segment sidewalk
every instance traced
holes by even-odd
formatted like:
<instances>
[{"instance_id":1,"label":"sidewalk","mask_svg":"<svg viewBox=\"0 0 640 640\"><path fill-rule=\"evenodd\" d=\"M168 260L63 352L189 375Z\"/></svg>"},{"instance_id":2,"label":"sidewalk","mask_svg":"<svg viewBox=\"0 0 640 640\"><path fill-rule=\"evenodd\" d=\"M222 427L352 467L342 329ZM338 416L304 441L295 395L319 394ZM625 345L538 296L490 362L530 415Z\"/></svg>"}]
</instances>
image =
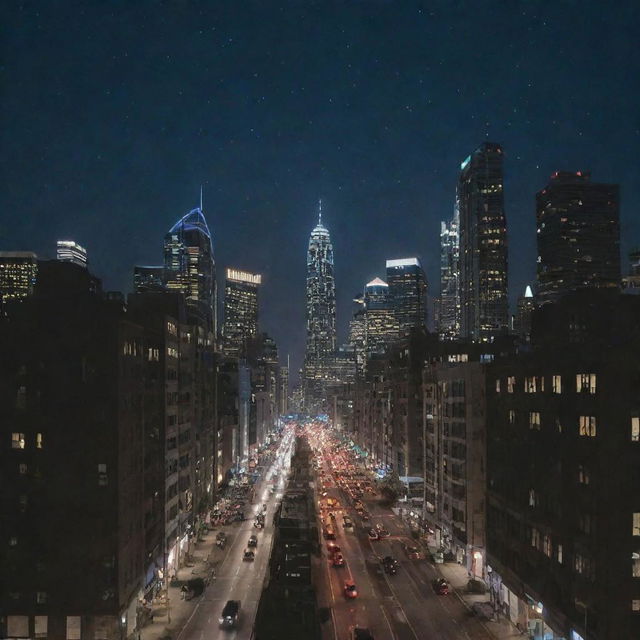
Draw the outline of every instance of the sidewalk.
<instances>
[{"instance_id":1,"label":"sidewalk","mask_svg":"<svg viewBox=\"0 0 640 640\"><path fill-rule=\"evenodd\" d=\"M142 628L139 635L140 640L157 640L169 638L176 640L202 596L195 597L190 600L182 600L180 586L187 581L194 578L202 578L206 580L212 569L221 561L223 552L218 550L215 544L216 530L207 533L201 542L196 542L193 546L192 561L178 570L177 575L179 586L168 586L168 605L164 597L154 601L152 607L153 615L151 620Z\"/></svg>"}]
</instances>

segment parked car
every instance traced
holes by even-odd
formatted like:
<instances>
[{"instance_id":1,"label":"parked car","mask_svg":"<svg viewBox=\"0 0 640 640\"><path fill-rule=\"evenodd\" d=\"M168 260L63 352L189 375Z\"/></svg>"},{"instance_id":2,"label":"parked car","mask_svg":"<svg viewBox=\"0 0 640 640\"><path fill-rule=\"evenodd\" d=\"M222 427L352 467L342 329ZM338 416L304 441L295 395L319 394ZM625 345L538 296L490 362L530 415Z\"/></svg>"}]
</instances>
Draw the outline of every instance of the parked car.
<instances>
[{"instance_id":1,"label":"parked car","mask_svg":"<svg viewBox=\"0 0 640 640\"><path fill-rule=\"evenodd\" d=\"M240 605L240 601L236 600L229 600L225 605L219 618L219 624L224 627L233 627L237 625L239 617Z\"/></svg>"}]
</instances>

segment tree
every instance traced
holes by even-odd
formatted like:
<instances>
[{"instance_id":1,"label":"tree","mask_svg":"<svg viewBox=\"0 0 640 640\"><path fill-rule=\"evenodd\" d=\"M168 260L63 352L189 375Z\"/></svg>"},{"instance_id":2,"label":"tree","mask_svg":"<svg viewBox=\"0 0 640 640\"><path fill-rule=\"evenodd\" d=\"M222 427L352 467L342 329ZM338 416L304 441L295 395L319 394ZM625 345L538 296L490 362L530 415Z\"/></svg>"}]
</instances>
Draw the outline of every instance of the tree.
<instances>
[{"instance_id":1,"label":"tree","mask_svg":"<svg viewBox=\"0 0 640 640\"><path fill-rule=\"evenodd\" d=\"M394 471L386 475L381 484L381 493L383 497L387 502L392 503L396 501L399 497L404 495L406 491L406 487L401 481L396 471Z\"/></svg>"}]
</instances>

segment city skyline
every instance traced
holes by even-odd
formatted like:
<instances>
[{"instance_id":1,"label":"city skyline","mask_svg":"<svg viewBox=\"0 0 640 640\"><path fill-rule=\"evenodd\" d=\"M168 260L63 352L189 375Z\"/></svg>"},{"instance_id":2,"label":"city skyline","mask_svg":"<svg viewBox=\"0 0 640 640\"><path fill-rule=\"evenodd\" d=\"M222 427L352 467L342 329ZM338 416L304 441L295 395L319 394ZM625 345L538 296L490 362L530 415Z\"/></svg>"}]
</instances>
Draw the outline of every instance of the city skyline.
<instances>
[{"instance_id":1,"label":"city skyline","mask_svg":"<svg viewBox=\"0 0 640 640\"><path fill-rule=\"evenodd\" d=\"M434 293L438 285L440 221L450 219L460 162L485 139L499 141L505 152L505 208L509 226L511 307L535 277L535 195L555 171L590 170L600 182L621 184L620 211L623 273L627 271L626 254L640 237L640 221L633 215L640 197L635 158L639 131L636 119L638 59L627 54L634 48L631 25L639 23L633 2L606 8L558 3L540 8L513 6L469 12L464 5L435 5L428 11L373 2L337 10L294 3L245 11L235 6L226 11L151 10L144 2L119 13L90 4L82 12L5 8L6 75L7 99L0 108L3 121L3 190L0 205L13 216L0 227L0 250L33 250L40 256L52 255L54 239L72 237L89 252L92 272L102 278L106 289L129 291L133 264L155 264L162 243L157 230L169 228L178 213L197 207L201 183L204 187L204 209L216 240L216 263L263 273L264 327L291 357L293 373L301 367L304 348L304 244L317 198L322 197L336 249L338 344L346 338L352 295L375 276L381 261L411 254L420 258ZM602 57L591 44L605 39L608 53ZM144 25L145 38L127 25ZM281 318L290 318L291 332L283 328Z\"/></svg>"}]
</instances>

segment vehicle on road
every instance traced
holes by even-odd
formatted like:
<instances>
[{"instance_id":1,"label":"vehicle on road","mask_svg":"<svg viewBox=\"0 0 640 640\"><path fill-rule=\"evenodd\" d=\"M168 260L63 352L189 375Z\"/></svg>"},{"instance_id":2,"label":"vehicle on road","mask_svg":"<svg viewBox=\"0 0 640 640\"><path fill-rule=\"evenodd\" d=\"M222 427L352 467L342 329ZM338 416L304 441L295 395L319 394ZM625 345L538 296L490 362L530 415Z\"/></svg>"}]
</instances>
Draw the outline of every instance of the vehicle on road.
<instances>
[{"instance_id":1,"label":"vehicle on road","mask_svg":"<svg viewBox=\"0 0 640 640\"><path fill-rule=\"evenodd\" d=\"M371 521L370 520L370 514L367 512L363 510L364 511L359 512L360 517L363 522Z\"/></svg>"},{"instance_id":2,"label":"vehicle on road","mask_svg":"<svg viewBox=\"0 0 640 640\"><path fill-rule=\"evenodd\" d=\"M435 592L439 595L448 595L450 590L449 586L447 582L444 578L440 578L433 581L433 587Z\"/></svg>"},{"instance_id":3,"label":"vehicle on road","mask_svg":"<svg viewBox=\"0 0 640 640\"><path fill-rule=\"evenodd\" d=\"M240 604L240 600L229 600L225 605L219 618L219 623L222 627L226 627L228 628L236 626L239 618Z\"/></svg>"},{"instance_id":4,"label":"vehicle on road","mask_svg":"<svg viewBox=\"0 0 640 640\"><path fill-rule=\"evenodd\" d=\"M389 531L385 529L386 528L378 526L380 528L377 528L377 533L380 539L389 537L390 535Z\"/></svg>"},{"instance_id":5,"label":"vehicle on road","mask_svg":"<svg viewBox=\"0 0 640 640\"><path fill-rule=\"evenodd\" d=\"M419 548L406 542L402 544L403 550L409 559L416 560L421 560L425 557L423 552Z\"/></svg>"},{"instance_id":6,"label":"vehicle on road","mask_svg":"<svg viewBox=\"0 0 640 640\"><path fill-rule=\"evenodd\" d=\"M258 542L257 536L255 535L251 535L248 541L248 547L256 547Z\"/></svg>"},{"instance_id":7,"label":"vehicle on road","mask_svg":"<svg viewBox=\"0 0 640 640\"><path fill-rule=\"evenodd\" d=\"M244 550L243 561L251 561L251 562L255 560L255 552L248 548Z\"/></svg>"},{"instance_id":8,"label":"vehicle on road","mask_svg":"<svg viewBox=\"0 0 640 640\"><path fill-rule=\"evenodd\" d=\"M353 533L353 522L348 516L344 516L343 519L343 528L349 530Z\"/></svg>"},{"instance_id":9,"label":"vehicle on road","mask_svg":"<svg viewBox=\"0 0 640 640\"><path fill-rule=\"evenodd\" d=\"M324 532L324 537L329 540L334 540L336 539L336 535L334 530L332 526L330 525L329 525L325 527Z\"/></svg>"},{"instance_id":10,"label":"vehicle on road","mask_svg":"<svg viewBox=\"0 0 640 640\"><path fill-rule=\"evenodd\" d=\"M345 565L345 561L344 556L340 553L338 552L333 554L332 559L332 565L335 567L344 567Z\"/></svg>"},{"instance_id":11,"label":"vehicle on road","mask_svg":"<svg viewBox=\"0 0 640 640\"><path fill-rule=\"evenodd\" d=\"M344 585L344 594L346 598L353 599L357 597L358 595L357 587L353 581L346 581Z\"/></svg>"},{"instance_id":12,"label":"vehicle on road","mask_svg":"<svg viewBox=\"0 0 640 640\"><path fill-rule=\"evenodd\" d=\"M350 640L375 640L369 629L364 628L354 627L351 632Z\"/></svg>"},{"instance_id":13,"label":"vehicle on road","mask_svg":"<svg viewBox=\"0 0 640 640\"><path fill-rule=\"evenodd\" d=\"M368 532L368 536L371 541L374 541L379 540L379 536L377 531L374 529L370 529Z\"/></svg>"},{"instance_id":14,"label":"vehicle on road","mask_svg":"<svg viewBox=\"0 0 640 640\"><path fill-rule=\"evenodd\" d=\"M385 556L382 561L383 567L386 573L392 575L396 575L398 568L398 561L391 556Z\"/></svg>"},{"instance_id":15,"label":"vehicle on road","mask_svg":"<svg viewBox=\"0 0 640 640\"><path fill-rule=\"evenodd\" d=\"M333 542L329 542L327 545L327 551L331 554L336 553L341 551L341 550L340 546Z\"/></svg>"}]
</instances>

